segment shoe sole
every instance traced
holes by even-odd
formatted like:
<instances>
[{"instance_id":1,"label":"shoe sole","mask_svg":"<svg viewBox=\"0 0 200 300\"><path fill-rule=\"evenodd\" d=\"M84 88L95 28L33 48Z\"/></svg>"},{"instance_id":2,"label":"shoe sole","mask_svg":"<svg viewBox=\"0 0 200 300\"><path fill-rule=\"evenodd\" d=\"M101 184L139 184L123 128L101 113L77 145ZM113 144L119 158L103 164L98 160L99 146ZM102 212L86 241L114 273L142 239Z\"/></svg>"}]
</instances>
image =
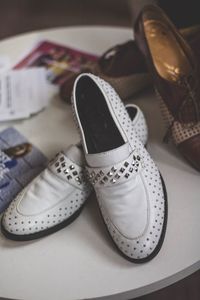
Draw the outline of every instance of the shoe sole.
<instances>
[{"instance_id":1,"label":"shoe sole","mask_svg":"<svg viewBox=\"0 0 200 300\"><path fill-rule=\"evenodd\" d=\"M131 258L123 253L113 241L112 237L106 225L100 209L101 208L99 208L101 216L102 216L103 222L105 224L107 232L111 239L115 247L119 254L127 260L133 263L140 264L148 262L154 258L159 252L162 246L165 236L167 224L168 214L168 204L166 187L163 179L161 173L160 176L162 184L164 196L165 205L164 206L165 211L165 215L164 219L162 232L160 238L156 247L152 253L148 256L144 258L138 259Z\"/></svg>"},{"instance_id":2,"label":"shoe sole","mask_svg":"<svg viewBox=\"0 0 200 300\"><path fill-rule=\"evenodd\" d=\"M18 241L29 241L41 238L47 236L56 232L71 224L80 214L85 204L83 204L75 213L68 218L62 222L56 225L45 230L40 231L32 234L28 234L20 235L13 234L6 230L4 227L1 218L1 231L5 237L11 240Z\"/></svg>"}]
</instances>

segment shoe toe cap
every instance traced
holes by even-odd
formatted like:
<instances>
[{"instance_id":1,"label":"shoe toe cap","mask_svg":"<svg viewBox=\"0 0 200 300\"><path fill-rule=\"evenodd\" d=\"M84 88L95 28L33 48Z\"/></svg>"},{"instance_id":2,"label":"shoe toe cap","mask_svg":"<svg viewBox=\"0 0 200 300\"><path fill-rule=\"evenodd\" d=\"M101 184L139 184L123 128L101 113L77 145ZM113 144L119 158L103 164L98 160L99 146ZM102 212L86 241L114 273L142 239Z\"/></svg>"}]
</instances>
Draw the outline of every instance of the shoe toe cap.
<instances>
[{"instance_id":1,"label":"shoe toe cap","mask_svg":"<svg viewBox=\"0 0 200 300\"><path fill-rule=\"evenodd\" d=\"M19 213L16 208L18 202L22 197L21 192L11 203L3 215L1 223L2 223L2 225L3 229L10 233L15 234L20 234L21 230L21 227L23 227L24 220L24 216L19 214ZM24 230L25 232L25 229Z\"/></svg>"},{"instance_id":2,"label":"shoe toe cap","mask_svg":"<svg viewBox=\"0 0 200 300\"><path fill-rule=\"evenodd\" d=\"M87 197L87 194L82 194L82 191L77 190L70 194L70 197L64 197L54 205L45 210L42 210L36 214L31 214L30 210L25 213L19 209L22 207L19 204L26 200L26 193L24 192L19 194L11 203L5 212L2 218L1 225L2 223L2 231L4 235L11 239L21 240L25 240L26 237L30 236L30 237L37 234L39 236L38 232L44 232L40 236L46 235L45 232L49 231L49 230L53 232L53 228L56 228L57 225L63 227L59 224L65 223L73 217L82 207ZM40 199L41 201L44 199Z\"/></svg>"},{"instance_id":3,"label":"shoe toe cap","mask_svg":"<svg viewBox=\"0 0 200 300\"><path fill-rule=\"evenodd\" d=\"M110 214L108 214L106 210L101 207L102 214L107 227L110 234L115 244L122 255L127 259L131 261L136 263L140 263L148 261L152 259L159 251L162 245L164 239L166 227L167 219L167 196L165 192L165 187L162 178L157 177L155 182L157 189L156 188L157 194L155 191L154 185L147 185L148 182L145 181L146 188L148 192L146 195L146 202L148 203L147 207L143 206L142 212L138 216L130 212L126 214L131 222L127 223L127 218L123 214L122 218L125 222L127 230L123 227L119 227L120 222L114 222ZM137 218L139 221L142 217L143 220L142 224L146 226L140 226L138 231L134 229L138 227L134 225L134 223L137 225ZM134 210L135 214L138 210L138 204ZM135 217L131 219L129 215L135 215ZM141 197L137 196L137 198L141 200ZM142 178L145 180L146 177ZM122 211L120 208L120 213Z\"/></svg>"},{"instance_id":4,"label":"shoe toe cap","mask_svg":"<svg viewBox=\"0 0 200 300\"><path fill-rule=\"evenodd\" d=\"M136 237L133 239L129 239L124 237L120 232L115 229L113 229L109 228L109 231L118 249L121 253L124 256L129 260L138 263L142 262L146 260L149 260L154 257L154 253L157 253L160 247L161 242L162 238L162 233L164 229L163 225L164 224L160 225L160 231L158 232L156 228L153 231L147 230L142 236Z\"/></svg>"}]
</instances>

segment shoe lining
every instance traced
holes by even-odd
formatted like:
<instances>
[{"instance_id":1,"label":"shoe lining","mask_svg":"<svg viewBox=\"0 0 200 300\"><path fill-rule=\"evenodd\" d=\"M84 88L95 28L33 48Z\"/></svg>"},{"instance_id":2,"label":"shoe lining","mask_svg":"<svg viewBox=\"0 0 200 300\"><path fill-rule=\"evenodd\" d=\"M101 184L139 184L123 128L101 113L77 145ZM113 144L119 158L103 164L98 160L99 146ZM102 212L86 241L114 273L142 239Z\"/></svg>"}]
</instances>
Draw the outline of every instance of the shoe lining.
<instances>
[{"instance_id":1,"label":"shoe lining","mask_svg":"<svg viewBox=\"0 0 200 300\"><path fill-rule=\"evenodd\" d=\"M137 113L137 108L130 106L129 105L127 111L131 120L135 120L134 119Z\"/></svg>"},{"instance_id":2,"label":"shoe lining","mask_svg":"<svg viewBox=\"0 0 200 300\"><path fill-rule=\"evenodd\" d=\"M124 141L114 121L110 112L103 94L102 93L99 88L93 80L87 76L83 77L78 81L77 86L76 96L77 102L77 108L84 133L88 152L89 154L99 153L107 151L112 150L123 145Z\"/></svg>"},{"instance_id":3,"label":"shoe lining","mask_svg":"<svg viewBox=\"0 0 200 300\"><path fill-rule=\"evenodd\" d=\"M185 52L183 47L177 38L171 27L168 23L167 19L159 15L159 16L154 12L149 12L143 15L144 25L144 29L146 38L149 46L153 61L155 67L160 76L165 79L171 81L176 81L183 75L187 75L191 73L192 69L191 64Z\"/></svg>"}]
</instances>

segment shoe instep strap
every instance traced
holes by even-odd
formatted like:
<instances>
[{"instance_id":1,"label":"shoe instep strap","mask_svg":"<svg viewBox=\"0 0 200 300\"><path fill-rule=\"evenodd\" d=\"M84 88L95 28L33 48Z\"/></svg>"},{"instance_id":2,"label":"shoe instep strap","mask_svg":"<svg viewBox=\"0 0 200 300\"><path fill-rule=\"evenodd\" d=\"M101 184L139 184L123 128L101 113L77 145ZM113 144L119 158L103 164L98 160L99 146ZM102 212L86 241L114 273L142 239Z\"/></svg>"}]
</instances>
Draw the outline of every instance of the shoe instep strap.
<instances>
[{"instance_id":1,"label":"shoe instep strap","mask_svg":"<svg viewBox=\"0 0 200 300\"><path fill-rule=\"evenodd\" d=\"M84 173L85 172L84 168L71 161L63 152L59 152L61 153L56 154L55 158L54 158L50 161L48 166L49 170L55 174L63 180L76 187L80 189L85 189L87 186L89 189L90 185L89 183L86 179L86 177Z\"/></svg>"},{"instance_id":2,"label":"shoe instep strap","mask_svg":"<svg viewBox=\"0 0 200 300\"><path fill-rule=\"evenodd\" d=\"M86 174L88 179L93 186L98 187L112 186L115 184L120 184L126 181L131 179L134 176L140 172L143 167L143 163L139 154L134 150L126 160L124 160L117 164L108 167L102 168L86 167Z\"/></svg>"}]
</instances>

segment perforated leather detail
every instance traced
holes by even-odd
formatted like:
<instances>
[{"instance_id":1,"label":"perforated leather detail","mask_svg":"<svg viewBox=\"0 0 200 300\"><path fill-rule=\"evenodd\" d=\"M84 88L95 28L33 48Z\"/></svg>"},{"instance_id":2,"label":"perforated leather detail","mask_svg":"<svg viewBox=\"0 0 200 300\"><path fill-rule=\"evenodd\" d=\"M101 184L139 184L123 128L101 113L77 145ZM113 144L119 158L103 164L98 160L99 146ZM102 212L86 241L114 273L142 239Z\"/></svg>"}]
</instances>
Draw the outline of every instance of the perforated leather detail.
<instances>
[{"instance_id":1,"label":"perforated leather detail","mask_svg":"<svg viewBox=\"0 0 200 300\"><path fill-rule=\"evenodd\" d=\"M192 122L185 124L178 121L173 121L173 116L167 107L164 101L158 92L156 91L160 104L160 106L164 121L165 121L167 127L169 127L172 122L173 122L173 125L171 130L173 142L177 145L195 136L200 134L200 122L198 122L195 124L192 123Z\"/></svg>"},{"instance_id":2,"label":"perforated leather detail","mask_svg":"<svg viewBox=\"0 0 200 300\"><path fill-rule=\"evenodd\" d=\"M73 162L63 153L59 153L49 164L47 168L26 187L12 202L3 215L3 227L9 232L16 235L27 235L42 231L53 227L65 221L73 215L78 210L83 206L91 191L91 185L85 180L84 169ZM71 176L68 179L67 176Z\"/></svg>"},{"instance_id":3,"label":"perforated leather detail","mask_svg":"<svg viewBox=\"0 0 200 300\"><path fill-rule=\"evenodd\" d=\"M120 127L130 144L133 151L136 149L143 162L143 167L139 175L147 194L145 201L147 202L147 215L145 211L144 214L146 217L146 227L143 233L130 239L130 238L125 237L117 226L115 226L115 220L111 219L105 204L106 200L103 196L102 189L104 188L95 188L98 201L105 223L116 245L123 253L126 256L133 259L140 259L148 257L156 248L161 237L165 215L165 205L164 192L160 175L159 170L139 139L138 139L133 126L124 105L117 94L111 86L103 80L89 73L89 76L94 80L105 95L107 100L111 106L116 119L117 126ZM109 192L112 193L111 187Z\"/></svg>"},{"instance_id":4,"label":"perforated leather detail","mask_svg":"<svg viewBox=\"0 0 200 300\"><path fill-rule=\"evenodd\" d=\"M21 192L18 195L12 202L4 214L3 219L3 225L8 232L18 235L27 235L42 231L53 227L60 223L64 222L83 206L91 191L91 187L86 178L84 168L71 161L65 154L64 152L59 152L49 163L48 167L36 178ZM142 137L142 133L147 131L143 115L138 108L138 112L133 121L134 128L142 128L137 135ZM37 191L38 187L43 189L37 198L40 204L39 206L31 196L29 199L27 193L31 188L33 191L37 184ZM48 195L52 188L52 182L57 185L53 188L54 195L52 196L53 202L47 201ZM44 178L47 174L50 185L48 190L46 186L46 193L43 187L47 182ZM58 194L54 193L56 189ZM61 195L59 199L58 193ZM58 188L57 184L61 186Z\"/></svg>"}]
</instances>

